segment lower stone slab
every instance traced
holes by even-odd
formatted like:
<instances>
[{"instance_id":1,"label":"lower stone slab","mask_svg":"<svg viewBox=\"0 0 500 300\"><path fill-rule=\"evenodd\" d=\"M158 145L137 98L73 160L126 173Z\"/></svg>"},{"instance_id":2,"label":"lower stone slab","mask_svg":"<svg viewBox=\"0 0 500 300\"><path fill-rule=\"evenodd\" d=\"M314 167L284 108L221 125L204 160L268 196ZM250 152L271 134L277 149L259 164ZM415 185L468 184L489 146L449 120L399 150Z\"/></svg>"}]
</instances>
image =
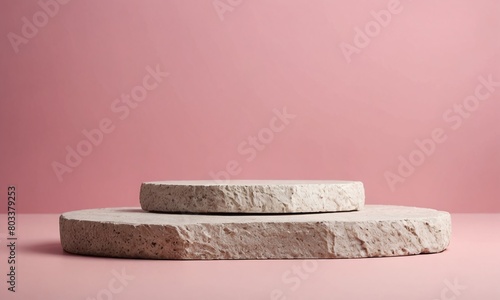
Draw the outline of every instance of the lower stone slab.
<instances>
[{"instance_id":1,"label":"lower stone slab","mask_svg":"<svg viewBox=\"0 0 500 300\"><path fill-rule=\"evenodd\" d=\"M150 213L137 208L112 208L75 211L62 214L60 218L60 236L63 249L68 252L85 255L130 258L163 259L301 259L324 258L353 258L409 255L440 252L446 249L450 241L451 229L451 218L449 213L430 209L398 206L367 205L362 211L327 213L300 214L246 215L206 215L184 214Z\"/></svg>"}]
</instances>

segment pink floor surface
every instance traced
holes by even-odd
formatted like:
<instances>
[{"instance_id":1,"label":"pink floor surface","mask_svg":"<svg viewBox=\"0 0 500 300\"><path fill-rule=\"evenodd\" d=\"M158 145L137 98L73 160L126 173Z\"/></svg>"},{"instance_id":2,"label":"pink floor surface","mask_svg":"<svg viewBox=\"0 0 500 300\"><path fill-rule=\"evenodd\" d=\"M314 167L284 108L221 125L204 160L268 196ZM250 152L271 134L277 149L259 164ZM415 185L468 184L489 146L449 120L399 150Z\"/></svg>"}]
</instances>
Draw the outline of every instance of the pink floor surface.
<instances>
[{"instance_id":1,"label":"pink floor surface","mask_svg":"<svg viewBox=\"0 0 500 300\"><path fill-rule=\"evenodd\" d=\"M452 214L453 232L451 244L445 252L438 254L388 258L337 260L172 261L118 259L80 256L64 253L59 242L58 214L31 215L18 215L18 223L16 247L16 293L8 291L8 250L5 231L7 226L1 226L0 271L0 299L207 299L410 299L461 299L500 300L500 214ZM0 215L2 224L6 224L6 215Z\"/></svg>"}]
</instances>

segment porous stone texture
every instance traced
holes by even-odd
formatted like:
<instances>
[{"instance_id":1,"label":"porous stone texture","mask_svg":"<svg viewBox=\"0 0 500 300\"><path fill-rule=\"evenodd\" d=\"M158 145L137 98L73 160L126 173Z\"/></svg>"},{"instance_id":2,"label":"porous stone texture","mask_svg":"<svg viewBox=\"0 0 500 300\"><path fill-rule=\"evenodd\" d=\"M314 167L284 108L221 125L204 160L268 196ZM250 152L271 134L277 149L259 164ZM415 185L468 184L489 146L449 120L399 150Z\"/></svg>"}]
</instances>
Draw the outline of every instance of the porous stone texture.
<instances>
[{"instance_id":1,"label":"porous stone texture","mask_svg":"<svg viewBox=\"0 0 500 300\"><path fill-rule=\"evenodd\" d=\"M362 182L352 181L232 181L220 184L206 181L174 181L172 182L150 182L142 184L140 194L140 202L142 209L147 211L166 212L211 213L268 213L323 212L350 211L361 209L364 205L365 198L364 189Z\"/></svg>"},{"instance_id":2,"label":"porous stone texture","mask_svg":"<svg viewBox=\"0 0 500 300\"><path fill-rule=\"evenodd\" d=\"M77 254L129 258L167 259L263 259L354 258L410 255L422 253L433 253L442 251L449 245L451 230L451 218L449 213L428 209L408 207L367 205L362 211L329 213L257 215L208 215L149 213L137 208L117 208L84 210L65 213L60 216L60 233L62 246L65 251Z\"/></svg>"}]
</instances>

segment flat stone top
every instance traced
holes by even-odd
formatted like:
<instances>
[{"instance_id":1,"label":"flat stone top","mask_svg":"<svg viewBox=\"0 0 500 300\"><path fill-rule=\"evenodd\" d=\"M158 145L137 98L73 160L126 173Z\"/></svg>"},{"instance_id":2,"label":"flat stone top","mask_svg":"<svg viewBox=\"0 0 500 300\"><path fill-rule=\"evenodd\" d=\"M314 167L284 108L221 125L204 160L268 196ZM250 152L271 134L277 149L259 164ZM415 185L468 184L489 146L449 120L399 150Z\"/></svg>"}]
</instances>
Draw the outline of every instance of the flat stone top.
<instances>
[{"instance_id":1,"label":"flat stone top","mask_svg":"<svg viewBox=\"0 0 500 300\"><path fill-rule=\"evenodd\" d=\"M231 180L219 182L215 181L205 180L196 180L194 181L162 181L144 182L144 184L168 185L175 186L274 186L307 185L319 185L342 184L348 184L356 181L332 180Z\"/></svg>"},{"instance_id":2,"label":"flat stone top","mask_svg":"<svg viewBox=\"0 0 500 300\"><path fill-rule=\"evenodd\" d=\"M412 219L425 219L434 218L445 215L449 215L449 213L432 209L400 206L372 205L367 205L363 210L348 212L324 213L265 214L253 215L244 214L240 215L232 214L221 215L207 214L187 214L155 213L147 212L135 207L109 208L83 210L68 212L61 215L62 219L97 222L107 222L116 224L143 225L170 225L175 226L179 225L196 224L245 223L286 223L290 222L299 223L303 222L307 223L314 222L373 222Z\"/></svg>"}]
</instances>

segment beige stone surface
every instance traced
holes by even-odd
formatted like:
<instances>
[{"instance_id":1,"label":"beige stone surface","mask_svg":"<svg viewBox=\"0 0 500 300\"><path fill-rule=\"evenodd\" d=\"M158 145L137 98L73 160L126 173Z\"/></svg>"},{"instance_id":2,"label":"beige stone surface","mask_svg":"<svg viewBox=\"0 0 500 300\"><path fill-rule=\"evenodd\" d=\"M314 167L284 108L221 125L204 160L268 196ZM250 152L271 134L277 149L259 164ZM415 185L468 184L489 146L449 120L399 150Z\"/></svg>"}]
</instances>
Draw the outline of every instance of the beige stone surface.
<instances>
[{"instance_id":1,"label":"beige stone surface","mask_svg":"<svg viewBox=\"0 0 500 300\"><path fill-rule=\"evenodd\" d=\"M281 213L304 212L329 212L358 210L364 206L365 196L362 182L352 181L235 181L219 184L212 181L184 181L162 182L150 182L142 184L140 194L140 203L143 210L162 212L217 213Z\"/></svg>"},{"instance_id":2,"label":"beige stone surface","mask_svg":"<svg viewBox=\"0 0 500 300\"><path fill-rule=\"evenodd\" d=\"M280 259L303 258L351 258L393 256L441 252L449 245L451 231L451 218L449 213L428 209L407 207L368 205L362 211L349 212L300 214L250 215L210 215L151 213L145 212L138 208L117 208L84 210L65 213L60 216L60 236L63 249L68 252L86 255L132 258L165 259Z\"/></svg>"}]
</instances>

